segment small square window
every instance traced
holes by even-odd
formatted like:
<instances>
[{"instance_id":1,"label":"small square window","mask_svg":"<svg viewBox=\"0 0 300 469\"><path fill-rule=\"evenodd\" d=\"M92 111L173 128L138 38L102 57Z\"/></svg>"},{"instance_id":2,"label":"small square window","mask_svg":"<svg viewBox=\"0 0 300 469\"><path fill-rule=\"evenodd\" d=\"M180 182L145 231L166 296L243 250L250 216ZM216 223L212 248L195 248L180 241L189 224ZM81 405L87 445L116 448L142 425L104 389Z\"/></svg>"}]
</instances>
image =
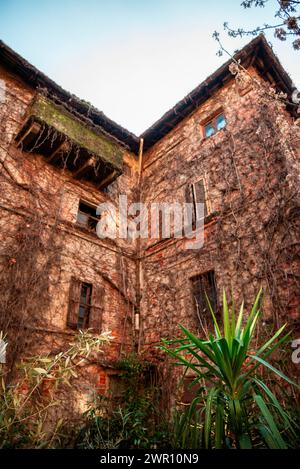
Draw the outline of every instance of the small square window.
<instances>
[{"instance_id":1,"label":"small square window","mask_svg":"<svg viewBox=\"0 0 300 469\"><path fill-rule=\"evenodd\" d=\"M209 138L217 132L221 130L226 127L227 122L226 121L225 115L222 113L220 113L213 119L204 126L204 132L205 138Z\"/></svg>"},{"instance_id":2,"label":"small square window","mask_svg":"<svg viewBox=\"0 0 300 469\"><path fill-rule=\"evenodd\" d=\"M101 216L97 215L97 210L96 206L91 205L86 203L87 202L80 201L78 210L77 215L77 224L92 231L96 231L96 227L100 217Z\"/></svg>"}]
</instances>

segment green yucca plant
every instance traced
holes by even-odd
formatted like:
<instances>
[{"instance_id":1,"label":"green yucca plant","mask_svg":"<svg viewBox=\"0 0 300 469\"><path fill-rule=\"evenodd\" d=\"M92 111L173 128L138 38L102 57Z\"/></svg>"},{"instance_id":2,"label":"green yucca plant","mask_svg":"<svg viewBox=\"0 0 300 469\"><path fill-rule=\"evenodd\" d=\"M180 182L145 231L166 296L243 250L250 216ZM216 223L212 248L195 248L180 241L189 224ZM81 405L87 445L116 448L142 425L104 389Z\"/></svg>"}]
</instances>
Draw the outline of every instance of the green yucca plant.
<instances>
[{"instance_id":1,"label":"green yucca plant","mask_svg":"<svg viewBox=\"0 0 300 469\"><path fill-rule=\"evenodd\" d=\"M270 388L262 377L262 368L268 369L276 379L272 381L275 386L280 386L282 380L292 385L298 386L280 371L272 366L266 359L289 338L289 334L282 335L285 325L280 328L272 337L255 351L251 348L260 313L259 308L262 293L260 289L248 318L245 317L243 303L240 308L239 313L236 318L234 303L229 309L225 292L223 292L223 329L219 324L208 300L208 304L214 322L214 334L210 334L203 340L193 334L182 326L180 327L184 334L183 339L164 340L161 348L176 359L176 365L182 365L195 374L194 384L199 383L199 394L192 403L192 408L198 413L196 417L197 425L192 423L193 429L201 433L200 440L205 448L249 448L265 446L272 448L286 448L293 445L289 442L296 441L296 424ZM191 422L190 409L189 414L181 421Z\"/></svg>"}]
</instances>

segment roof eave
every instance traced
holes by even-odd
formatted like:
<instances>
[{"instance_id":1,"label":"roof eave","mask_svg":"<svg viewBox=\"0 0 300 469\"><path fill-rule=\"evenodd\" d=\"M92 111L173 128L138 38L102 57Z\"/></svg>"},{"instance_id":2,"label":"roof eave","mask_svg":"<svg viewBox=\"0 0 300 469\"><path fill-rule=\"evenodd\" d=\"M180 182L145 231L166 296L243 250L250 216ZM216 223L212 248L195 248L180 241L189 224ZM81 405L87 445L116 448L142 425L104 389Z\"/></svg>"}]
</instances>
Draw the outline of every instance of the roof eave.
<instances>
[{"instance_id":1,"label":"roof eave","mask_svg":"<svg viewBox=\"0 0 300 469\"><path fill-rule=\"evenodd\" d=\"M37 89L46 89L51 97L67 107L69 111L72 110L81 116L86 121L90 121L92 125L96 125L106 133L118 141L122 145L137 154L139 146L139 138L135 135L116 123L110 119L101 111L65 90L52 80L28 62L3 42L0 39L0 54L1 62L13 72L22 78L29 85Z\"/></svg>"},{"instance_id":2,"label":"roof eave","mask_svg":"<svg viewBox=\"0 0 300 469\"><path fill-rule=\"evenodd\" d=\"M165 113L162 117L143 133L140 137L144 139L144 150L151 148L155 143L165 136L181 122L185 118L191 114L199 105L207 100L216 90L222 86L225 81L233 77L229 70L229 66L233 61L230 59L224 64L171 109ZM247 66L251 63L251 59L256 56L260 56L268 65L269 72L273 73L275 81L279 84L282 91L289 94L293 91L293 85L291 79L280 63L263 35L259 35L234 55L234 60L240 60L243 65Z\"/></svg>"}]
</instances>

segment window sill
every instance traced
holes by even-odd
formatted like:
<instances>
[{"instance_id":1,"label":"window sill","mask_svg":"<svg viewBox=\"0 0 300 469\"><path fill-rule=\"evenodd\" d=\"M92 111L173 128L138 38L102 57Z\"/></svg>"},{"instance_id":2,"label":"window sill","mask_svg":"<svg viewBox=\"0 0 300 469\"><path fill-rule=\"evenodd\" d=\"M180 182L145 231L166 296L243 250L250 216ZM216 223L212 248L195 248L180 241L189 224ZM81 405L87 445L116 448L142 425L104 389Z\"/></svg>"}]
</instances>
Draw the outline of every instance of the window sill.
<instances>
[{"instance_id":1,"label":"window sill","mask_svg":"<svg viewBox=\"0 0 300 469\"><path fill-rule=\"evenodd\" d=\"M79 230L94 237L98 237L97 234L96 230L91 229L79 224L80 223L74 223L74 225L73 226L77 228Z\"/></svg>"}]
</instances>

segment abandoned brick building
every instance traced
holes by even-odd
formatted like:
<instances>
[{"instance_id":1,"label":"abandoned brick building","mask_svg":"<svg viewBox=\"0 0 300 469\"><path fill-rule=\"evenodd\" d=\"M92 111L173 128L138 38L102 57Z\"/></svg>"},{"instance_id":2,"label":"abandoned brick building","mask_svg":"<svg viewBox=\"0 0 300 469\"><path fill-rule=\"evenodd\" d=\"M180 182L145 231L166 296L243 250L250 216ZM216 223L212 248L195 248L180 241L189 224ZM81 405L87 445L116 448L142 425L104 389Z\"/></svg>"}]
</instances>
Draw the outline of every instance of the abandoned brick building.
<instances>
[{"instance_id":1,"label":"abandoned brick building","mask_svg":"<svg viewBox=\"0 0 300 469\"><path fill-rule=\"evenodd\" d=\"M91 105L64 90L1 42L0 47L0 83L3 98L0 103L0 132L1 192L0 207L1 261L1 329L17 337L17 346L9 348L11 362L27 349L48 352L59 349L74 333L74 329L88 327L97 331L110 330L114 338L101 357L86 367L99 388L106 389L117 370L117 362L123 354L138 350L147 360L157 363L162 357L155 347L162 337L172 337L177 334L179 322L197 331L210 322L204 297L206 291L215 309L219 308L222 289L233 290L237 302L244 298L248 306L262 285L264 292L264 328L287 321L295 328L299 327L300 310L299 291L300 274L299 225L300 198L299 129L296 106L291 102L292 82L263 36L258 36L233 57L246 70L248 79L240 80L233 75L229 60L138 138L112 121ZM108 201L117 205L119 194L126 194L130 202L205 202L204 245L200 250L187 249L187 240L172 237L153 239L98 239L95 228L98 220L96 210L98 203ZM282 101L273 96L270 87L287 95Z\"/></svg>"}]
</instances>

